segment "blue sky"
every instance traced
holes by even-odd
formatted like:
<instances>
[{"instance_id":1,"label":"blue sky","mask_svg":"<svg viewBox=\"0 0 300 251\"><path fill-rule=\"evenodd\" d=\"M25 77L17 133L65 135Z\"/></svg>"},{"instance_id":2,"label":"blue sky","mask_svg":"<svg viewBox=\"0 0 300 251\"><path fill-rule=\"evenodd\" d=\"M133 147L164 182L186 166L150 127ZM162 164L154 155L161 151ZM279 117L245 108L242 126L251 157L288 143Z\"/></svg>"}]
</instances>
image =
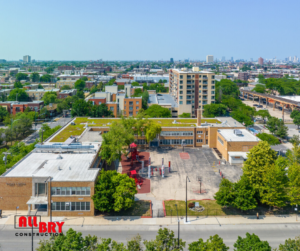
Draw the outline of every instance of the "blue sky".
<instances>
[{"instance_id":1,"label":"blue sky","mask_svg":"<svg viewBox=\"0 0 300 251\"><path fill-rule=\"evenodd\" d=\"M12 0L6 1L2 0L0 18L0 59L15 60L21 59L23 55L31 55L33 59L42 60L94 60L98 59L109 60L167 60L172 57L176 60L181 59L197 59L204 60L206 55L213 55L217 57L255 59L261 56L265 58L283 58L296 55L300 57L299 48L299 14L300 0L281 1L277 0L217 0L213 1L193 0L187 1L171 0L112 0L108 1L98 0L59 0L44 1L30 0Z\"/></svg>"}]
</instances>

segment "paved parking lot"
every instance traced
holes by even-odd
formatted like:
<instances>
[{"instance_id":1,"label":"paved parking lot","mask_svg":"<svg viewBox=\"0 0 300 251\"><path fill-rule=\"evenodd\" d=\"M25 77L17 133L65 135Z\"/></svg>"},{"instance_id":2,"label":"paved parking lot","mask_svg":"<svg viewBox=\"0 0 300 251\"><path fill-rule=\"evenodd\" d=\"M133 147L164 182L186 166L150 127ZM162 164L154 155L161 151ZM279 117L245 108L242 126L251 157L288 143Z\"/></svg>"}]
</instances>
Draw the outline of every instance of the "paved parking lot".
<instances>
[{"instance_id":1,"label":"paved parking lot","mask_svg":"<svg viewBox=\"0 0 300 251\"><path fill-rule=\"evenodd\" d=\"M213 199L214 195L218 190L221 179L219 172L219 169L230 181L237 181L242 173L241 166L231 166L228 164L219 164L219 160L215 156L210 148L186 148L185 151L187 154L182 155L182 148L174 149L170 150L166 148L160 148L156 150L150 150L151 166L154 167L154 175L151 179L151 192L154 197L159 200L166 200L170 199L179 200L185 200L186 194L186 176L188 176L190 180L188 183L188 199ZM164 158L165 170L165 177L162 178L159 171L162 162L162 158ZM168 170L168 164L171 160L171 174ZM200 184L198 180L201 176L201 195L200 192ZM147 176L146 168L143 176Z\"/></svg>"}]
</instances>

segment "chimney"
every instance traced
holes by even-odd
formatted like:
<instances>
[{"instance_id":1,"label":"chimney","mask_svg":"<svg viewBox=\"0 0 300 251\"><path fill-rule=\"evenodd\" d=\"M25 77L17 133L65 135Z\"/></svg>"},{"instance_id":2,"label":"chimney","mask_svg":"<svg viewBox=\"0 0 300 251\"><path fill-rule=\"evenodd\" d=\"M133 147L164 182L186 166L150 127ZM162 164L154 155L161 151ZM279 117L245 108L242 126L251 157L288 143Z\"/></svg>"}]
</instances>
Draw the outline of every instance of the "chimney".
<instances>
[{"instance_id":1,"label":"chimney","mask_svg":"<svg viewBox=\"0 0 300 251\"><path fill-rule=\"evenodd\" d=\"M198 108L197 111L197 126L201 126L201 109Z\"/></svg>"}]
</instances>

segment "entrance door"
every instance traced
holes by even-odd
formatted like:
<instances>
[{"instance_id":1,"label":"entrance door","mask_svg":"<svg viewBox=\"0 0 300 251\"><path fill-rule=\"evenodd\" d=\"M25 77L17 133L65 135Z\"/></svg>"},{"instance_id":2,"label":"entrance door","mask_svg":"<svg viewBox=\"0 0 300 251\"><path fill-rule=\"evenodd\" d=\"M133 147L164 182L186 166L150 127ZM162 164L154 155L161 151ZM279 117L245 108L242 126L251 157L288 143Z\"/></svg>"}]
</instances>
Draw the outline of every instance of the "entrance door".
<instances>
[{"instance_id":1,"label":"entrance door","mask_svg":"<svg viewBox=\"0 0 300 251\"><path fill-rule=\"evenodd\" d=\"M35 204L35 209L38 209L38 211L47 211L47 204Z\"/></svg>"},{"instance_id":2,"label":"entrance door","mask_svg":"<svg viewBox=\"0 0 300 251\"><path fill-rule=\"evenodd\" d=\"M158 147L158 141L151 141L150 143L150 147Z\"/></svg>"}]
</instances>

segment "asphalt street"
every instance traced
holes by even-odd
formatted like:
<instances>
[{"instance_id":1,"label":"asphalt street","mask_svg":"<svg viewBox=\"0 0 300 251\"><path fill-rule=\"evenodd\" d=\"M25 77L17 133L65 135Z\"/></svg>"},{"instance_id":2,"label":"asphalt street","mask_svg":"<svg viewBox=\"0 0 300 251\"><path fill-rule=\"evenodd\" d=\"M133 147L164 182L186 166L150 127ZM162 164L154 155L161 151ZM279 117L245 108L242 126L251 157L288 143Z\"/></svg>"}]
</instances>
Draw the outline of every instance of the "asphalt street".
<instances>
[{"instance_id":1,"label":"asphalt street","mask_svg":"<svg viewBox=\"0 0 300 251\"><path fill-rule=\"evenodd\" d=\"M201 238L205 240L209 238L209 236L217 234L223 238L226 245L230 247L230 250L233 250L233 245L236 241L238 236L244 237L247 232L257 234L261 240L267 240L273 248L277 247L287 239L292 238L300 234L300 224L266 224L232 225L225 225L221 226L217 225L187 225L182 223L180 226L180 237L188 244ZM76 226L72 227L74 230L82 232L84 237L88 234L103 238L111 238L119 242L126 242L139 233L143 240L148 240L155 239L159 226L143 225L135 225L133 226L83 226L85 227ZM1 251L26 250L31 250L31 237L27 236L20 237L16 237L14 233L20 233L20 230L16 230L11 226L0 226L0 239ZM177 237L177 226L171 225L173 226L161 226L162 227L167 227L175 232L175 237ZM34 237L34 248L37 248L39 240L46 237ZM22 233L31 232L31 230L22 230ZM63 227L63 232L68 229Z\"/></svg>"},{"instance_id":2,"label":"asphalt street","mask_svg":"<svg viewBox=\"0 0 300 251\"><path fill-rule=\"evenodd\" d=\"M32 128L37 130L25 139L22 141L24 141L26 145L33 143L38 137L39 139L39 129L40 129L42 125L37 123L36 128L34 124ZM54 127L59 125L63 126L71 121L73 119L70 117L66 117L68 118L63 118L59 119L56 123L55 121L51 122L47 122L47 124L51 127L49 128L54 128Z\"/></svg>"}]
</instances>

